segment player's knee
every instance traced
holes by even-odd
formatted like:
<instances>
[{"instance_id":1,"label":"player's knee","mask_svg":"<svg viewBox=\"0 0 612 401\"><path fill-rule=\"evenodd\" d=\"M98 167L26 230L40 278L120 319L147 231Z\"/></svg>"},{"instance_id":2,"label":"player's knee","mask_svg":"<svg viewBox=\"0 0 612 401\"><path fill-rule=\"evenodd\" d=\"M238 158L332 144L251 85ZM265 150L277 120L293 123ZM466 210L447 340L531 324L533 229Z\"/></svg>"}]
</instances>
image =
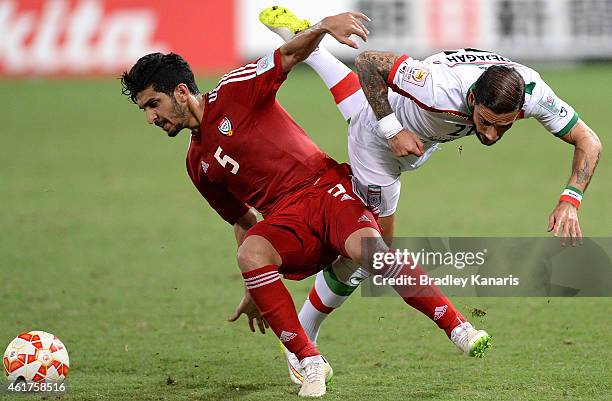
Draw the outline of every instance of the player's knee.
<instances>
[{"instance_id":1,"label":"player's knee","mask_svg":"<svg viewBox=\"0 0 612 401\"><path fill-rule=\"evenodd\" d=\"M379 232L372 228L362 228L351 234L347 239L345 243L345 249L349 257L358 264L365 267L369 265L369 262L374 254L380 252L386 252L388 247L383 240Z\"/></svg>"},{"instance_id":2,"label":"player's knee","mask_svg":"<svg viewBox=\"0 0 612 401\"><path fill-rule=\"evenodd\" d=\"M393 240L394 232L394 214L387 216L383 217L379 217L378 223L381 228L383 234L383 238L386 244L390 246Z\"/></svg>"},{"instance_id":3,"label":"player's knee","mask_svg":"<svg viewBox=\"0 0 612 401\"><path fill-rule=\"evenodd\" d=\"M237 259L240 270L244 272L257 269L269 265L280 265L280 257L272 245L264 238L259 236L254 235L246 238L237 250Z\"/></svg>"}]
</instances>

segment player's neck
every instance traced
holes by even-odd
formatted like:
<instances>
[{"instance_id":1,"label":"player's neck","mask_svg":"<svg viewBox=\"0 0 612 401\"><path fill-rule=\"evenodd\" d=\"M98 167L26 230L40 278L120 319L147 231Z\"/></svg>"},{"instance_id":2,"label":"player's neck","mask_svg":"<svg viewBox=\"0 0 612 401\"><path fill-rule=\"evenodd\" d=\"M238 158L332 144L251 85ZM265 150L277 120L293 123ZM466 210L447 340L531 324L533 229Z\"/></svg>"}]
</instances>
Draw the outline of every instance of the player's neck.
<instances>
[{"instance_id":1,"label":"player's neck","mask_svg":"<svg viewBox=\"0 0 612 401\"><path fill-rule=\"evenodd\" d=\"M201 94L197 94L199 95L192 96L189 101L188 108L191 115L189 119L189 123L187 128L194 130L198 130L201 122L203 118L205 105L204 96Z\"/></svg>"}]
</instances>

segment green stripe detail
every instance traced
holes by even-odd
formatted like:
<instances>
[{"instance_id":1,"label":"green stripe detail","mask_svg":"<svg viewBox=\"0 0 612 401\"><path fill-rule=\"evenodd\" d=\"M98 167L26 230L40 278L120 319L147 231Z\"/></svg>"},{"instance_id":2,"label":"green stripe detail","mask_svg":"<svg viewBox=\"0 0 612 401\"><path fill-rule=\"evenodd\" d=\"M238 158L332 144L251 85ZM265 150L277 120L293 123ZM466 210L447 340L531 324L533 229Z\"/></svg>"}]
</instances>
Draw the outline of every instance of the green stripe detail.
<instances>
[{"instance_id":1,"label":"green stripe detail","mask_svg":"<svg viewBox=\"0 0 612 401\"><path fill-rule=\"evenodd\" d=\"M330 290L335 294L341 296L348 296L352 294L357 287L350 286L339 281L333 271L332 266L330 266L323 270L323 272L325 281Z\"/></svg>"},{"instance_id":2,"label":"green stripe detail","mask_svg":"<svg viewBox=\"0 0 612 401\"><path fill-rule=\"evenodd\" d=\"M563 129L556 133L554 133L555 136L560 138L569 133L572 128L574 127L577 122L579 118L579 116L577 112L575 112L573 117L572 118Z\"/></svg>"},{"instance_id":3,"label":"green stripe detail","mask_svg":"<svg viewBox=\"0 0 612 401\"><path fill-rule=\"evenodd\" d=\"M565 188L567 189L575 192L582 196L583 196L583 192L575 187L573 186L567 185Z\"/></svg>"},{"instance_id":4,"label":"green stripe detail","mask_svg":"<svg viewBox=\"0 0 612 401\"><path fill-rule=\"evenodd\" d=\"M531 82L531 83L525 85L525 91L526 93L531 95L536 84L535 82Z\"/></svg>"}]
</instances>

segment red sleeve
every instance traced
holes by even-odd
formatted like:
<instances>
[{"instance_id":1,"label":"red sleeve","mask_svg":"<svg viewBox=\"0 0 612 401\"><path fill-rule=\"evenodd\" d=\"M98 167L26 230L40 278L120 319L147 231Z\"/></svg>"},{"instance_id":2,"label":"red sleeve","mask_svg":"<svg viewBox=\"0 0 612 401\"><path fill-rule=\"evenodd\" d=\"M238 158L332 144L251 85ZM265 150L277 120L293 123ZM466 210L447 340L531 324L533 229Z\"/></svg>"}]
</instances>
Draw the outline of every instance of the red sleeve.
<instances>
[{"instance_id":1,"label":"red sleeve","mask_svg":"<svg viewBox=\"0 0 612 401\"><path fill-rule=\"evenodd\" d=\"M262 57L257 60L242 67L234 70L223 76L218 85L213 92L217 92L218 96L232 96L233 100L243 104L250 108L266 107L273 103L278 90L287 77L282 68L280 49L276 49L274 52Z\"/></svg>"},{"instance_id":2,"label":"red sleeve","mask_svg":"<svg viewBox=\"0 0 612 401\"><path fill-rule=\"evenodd\" d=\"M249 211L249 207L235 197L224 188L208 180L207 176L198 177L194 177L190 169L188 168L189 175L193 183L200 193L214 210L227 222L233 226L239 218L243 216Z\"/></svg>"}]
</instances>

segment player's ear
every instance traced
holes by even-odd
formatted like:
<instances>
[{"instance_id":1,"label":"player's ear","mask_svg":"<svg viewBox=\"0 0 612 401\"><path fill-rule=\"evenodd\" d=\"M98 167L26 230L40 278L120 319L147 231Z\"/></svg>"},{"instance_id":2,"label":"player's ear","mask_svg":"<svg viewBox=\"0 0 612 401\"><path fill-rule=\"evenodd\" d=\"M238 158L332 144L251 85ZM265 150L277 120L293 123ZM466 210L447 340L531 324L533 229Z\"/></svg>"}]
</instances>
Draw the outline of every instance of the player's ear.
<instances>
[{"instance_id":1,"label":"player's ear","mask_svg":"<svg viewBox=\"0 0 612 401\"><path fill-rule=\"evenodd\" d=\"M187 101L190 94L190 92L186 84L182 83L181 83L176 86L174 91L174 95L177 101L181 102L185 102Z\"/></svg>"},{"instance_id":2,"label":"player's ear","mask_svg":"<svg viewBox=\"0 0 612 401\"><path fill-rule=\"evenodd\" d=\"M467 98L468 103L471 109L473 109L475 104L475 97L473 91L470 91Z\"/></svg>"}]
</instances>

